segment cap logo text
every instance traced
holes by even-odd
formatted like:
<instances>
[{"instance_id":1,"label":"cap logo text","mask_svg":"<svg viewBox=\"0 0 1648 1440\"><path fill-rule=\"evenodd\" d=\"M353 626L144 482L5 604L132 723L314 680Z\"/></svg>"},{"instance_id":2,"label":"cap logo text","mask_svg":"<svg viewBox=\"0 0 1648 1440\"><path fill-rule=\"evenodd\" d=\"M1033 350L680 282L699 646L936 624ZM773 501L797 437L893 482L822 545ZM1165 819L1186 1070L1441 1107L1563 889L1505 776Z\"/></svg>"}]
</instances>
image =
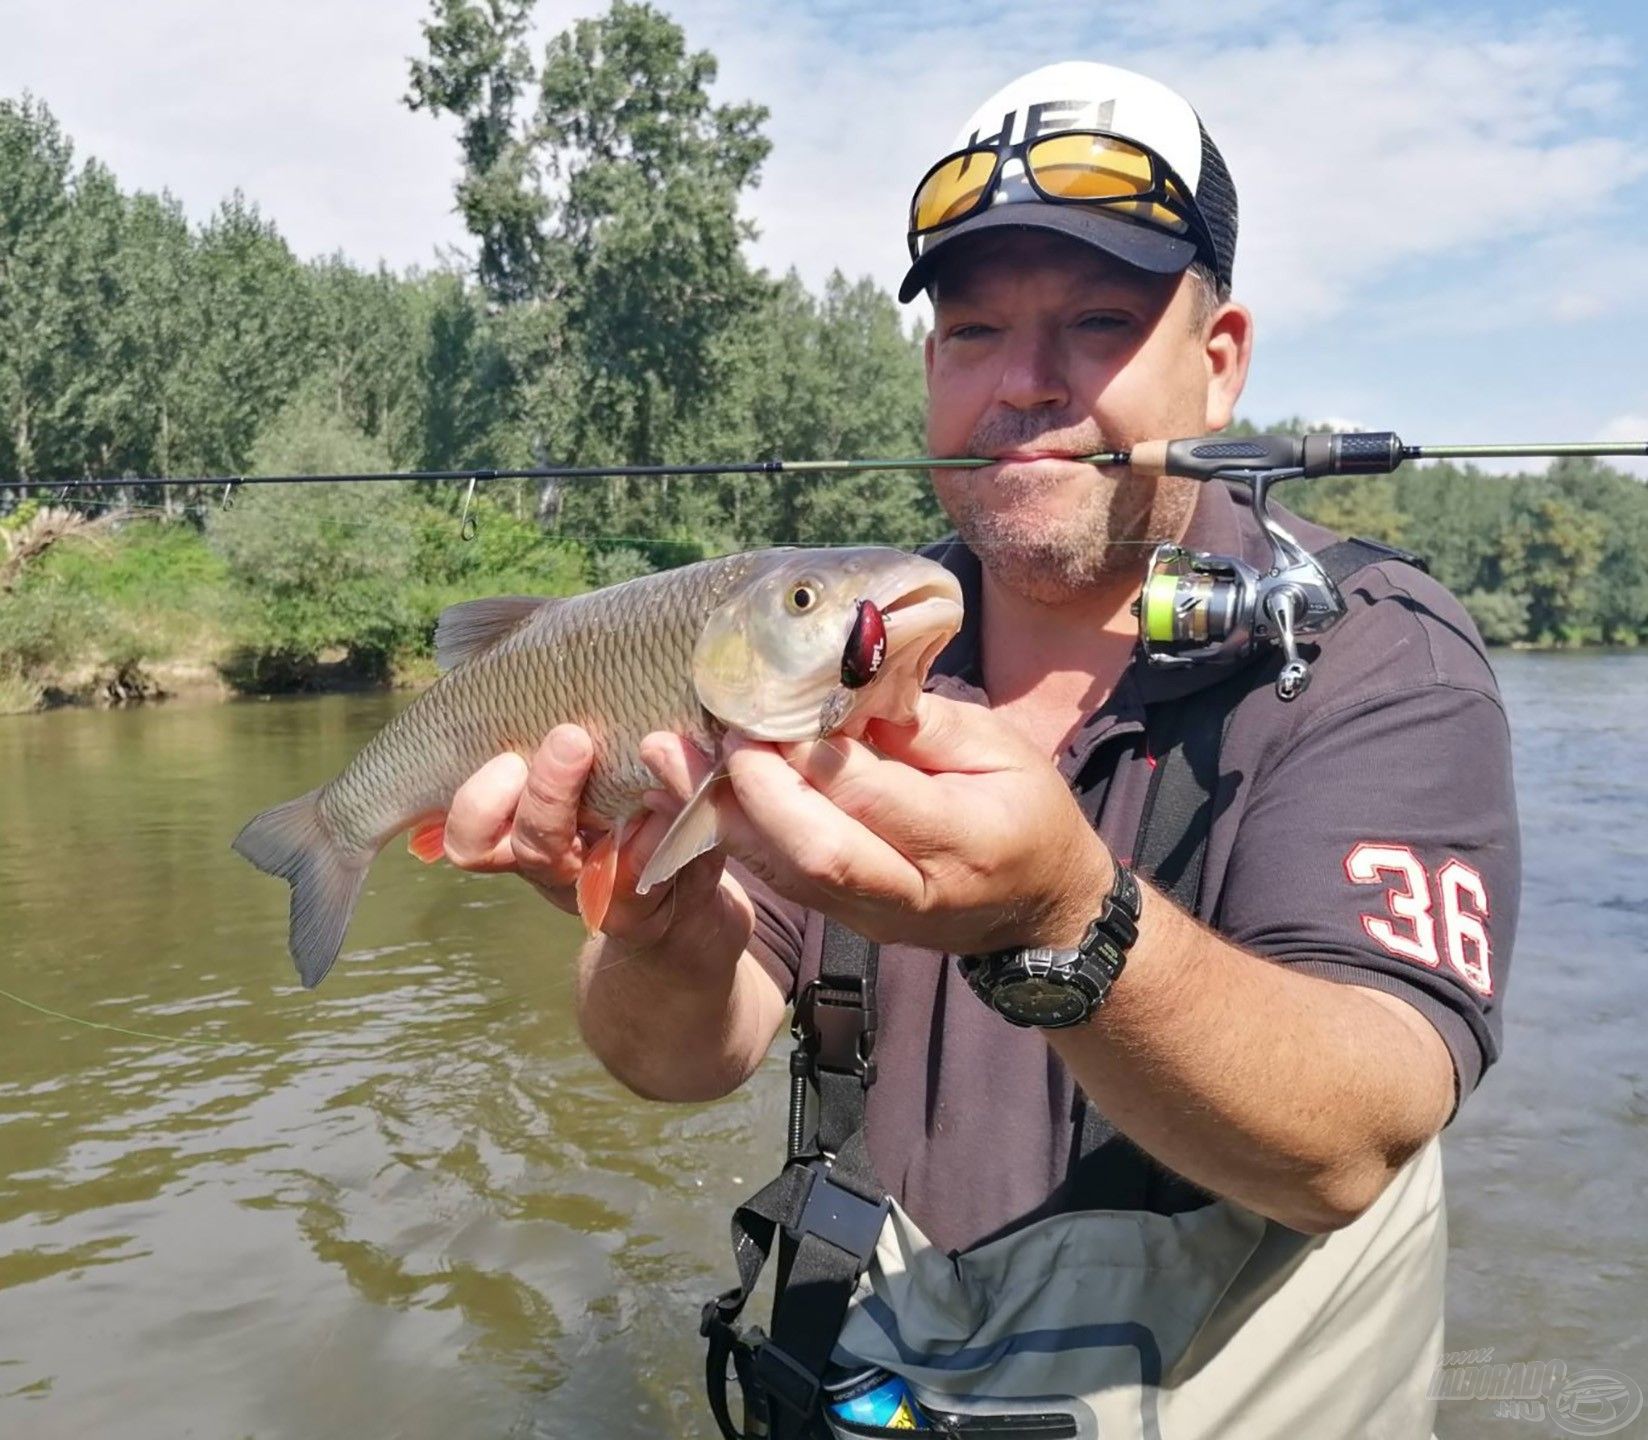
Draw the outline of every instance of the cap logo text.
<instances>
[{"instance_id":1,"label":"cap logo text","mask_svg":"<svg viewBox=\"0 0 1648 1440\"><path fill-rule=\"evenodd\" d=\"M1088 99L1073 99L1038 102L1025 108L1023 135L1014 135L1020 112L1010 110L1004 114L1000 127L994 135L982 136L975 130L968 142L968 147L991 147L1031 140L1041 135L1075 129L1111 130L1115 101L1111 99L1100 102Z\"/></svg>"}]
</instances>

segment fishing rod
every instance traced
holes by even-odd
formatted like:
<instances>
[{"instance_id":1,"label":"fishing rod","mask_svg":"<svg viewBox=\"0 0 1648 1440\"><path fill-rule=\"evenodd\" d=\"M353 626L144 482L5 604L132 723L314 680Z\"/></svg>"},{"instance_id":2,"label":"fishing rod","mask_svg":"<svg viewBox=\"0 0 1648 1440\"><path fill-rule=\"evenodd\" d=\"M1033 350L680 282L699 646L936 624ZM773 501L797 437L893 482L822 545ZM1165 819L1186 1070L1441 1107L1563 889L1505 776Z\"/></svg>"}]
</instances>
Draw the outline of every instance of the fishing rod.
<instances>
[{"instance_id":1,"label":"fishing rod","mask_svg":"<svg viewBox=\"0 0 1648 1440\"><path fill-rule=\"evenodd\" d=\"M1240 557L1193 551L1171 542L1155 546L1135 608L1146 663L1163 668L1241 661L1261 649L1280 648L1284 660L1275 681L1277 695L1288 702L1303 694L1311 678L1310 662L1299 651L1300 638L1324 633L1345 616L1348 607L1333 576L1271 513L1267 499L1274 484L1296 478L1388 474L1410 460L1648 456L1648 441L1523 444L1408 445L1393 432L1340 432L1232 438L1218 435L1141 442L1131 448L1072 458L1100 467L1127 467L1136 476L1216 481L1247 488L1254 517L1270 548L1270 565L1263 570ZM460 525L463 539L475 535L471 506L478 484L489 481L792 475L978 468L999 463L999 457L927 457L789 461L774 459L717 463L387 471L324 475L227 475L192 477L0 481L0 488L55 491L60 500L82 490L161 484L221 487L225 507L240 485L403 481L468 482ZM1421 563L1407 553L1373 545L1390 557Z\"/></svg>"},{"instance_id":2,"label":"fishing rod","mask_svg":"<svg viewBox=\"0 0 1648 1440\"><path fill-rule=\"evenodd\" d=\"M1508 458L1648 456L1648 441L1486 445L1407 445L1390 432L1345 432L1299 436L1271 435L1236 439L1215 435L1180 440L1143 442L1129 450L1105 451L1073 458L1099 467L1128 466L1145 473L1203 480L1231 468L1246 469L1300 465L1304 476L1387 473L1407 460ZM79 477L64 479L0 479L0 489L59 492L65 496L81 490L166 485L234 489L243 485L411 481L486 483L491 481L804 475L867 471L907 471L980 468L998 463L996 457L922 457L735 461L682 464L615 465L374 471L330 474L225 474L186 476Z\"/></svg>"}]
</instances>

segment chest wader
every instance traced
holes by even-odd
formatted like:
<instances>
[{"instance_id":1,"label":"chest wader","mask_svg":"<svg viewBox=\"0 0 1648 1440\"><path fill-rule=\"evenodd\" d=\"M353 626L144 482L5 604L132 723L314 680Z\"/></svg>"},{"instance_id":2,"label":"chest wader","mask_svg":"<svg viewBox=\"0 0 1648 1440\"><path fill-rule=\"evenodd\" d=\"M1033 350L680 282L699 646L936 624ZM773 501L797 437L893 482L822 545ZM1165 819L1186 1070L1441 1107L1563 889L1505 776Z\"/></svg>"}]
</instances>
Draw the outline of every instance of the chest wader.
<instances>
[{"instance_id":1,"label":"chest wader","mask_svg":"<svg viewBox=\"0 0 1648 1440\"><path fill-rule=\"evenodd\" d=\"M873 1176L864 1125L866 1091L875 1078L877 946L827 921L819 975L796 999L786 1163L781 1175L735 1211L731 1231L739 1284L703 1306L708 1402L725 1440L801 1440L906 1434L826 1416L825 1373L833 1365L884 1368L904 1378L923 1410L923 1427L949 1436L1034 1440L1211 1440L1215 1437L1410 1440L1431 1434L1426 1382L1440 1359L1442 1274L1447 1250L1437 1141L1429 1142L1358 1221L1328 1236L1304 1236L1196 1188L1117 1139L1091 1105L1084 1112L1073 1208L956 1256L934 1248ZM1274 677L1273 655L1181 700L1151 706L1146 730L1155 762L1134 852L1134 867L1190 914L1197 913L1208 836L1221 800L1219 753L1229 719L1243 695ZM1326 548L1316 557L1338 585L1369 564L1415 556L1353 539ZM778 1253L771 1333L737 1324L776 1242ZM728 1405L729 1366L744 1398L741 1431ZM807 1089L816 1091L816 1122L809 1136Z\"/></svg>"}]
</instances>

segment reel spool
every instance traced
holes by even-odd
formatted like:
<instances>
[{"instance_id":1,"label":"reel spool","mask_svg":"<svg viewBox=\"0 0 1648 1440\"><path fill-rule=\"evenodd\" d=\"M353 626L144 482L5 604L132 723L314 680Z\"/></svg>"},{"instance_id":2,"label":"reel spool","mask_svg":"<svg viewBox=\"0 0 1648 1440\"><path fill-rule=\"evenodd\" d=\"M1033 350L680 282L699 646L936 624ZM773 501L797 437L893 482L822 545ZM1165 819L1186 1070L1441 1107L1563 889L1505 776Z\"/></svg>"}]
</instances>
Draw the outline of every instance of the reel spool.
<instances>
[{"instance_id":1,"label":"reel spool","mask_svg":"<svg viewBox=\"0 0 1648 1440\"><path fill-rule=\"evenodd\" d=\"M1245 655L1251 647L1253 619L1262 578L1252 566L1234 557L1198 553L1168 542L1157 547L1148 564L1146 580L1133 610L1140 620L1140 638L1150 663L1166 668Z\"/></svg>"}]
</instances>

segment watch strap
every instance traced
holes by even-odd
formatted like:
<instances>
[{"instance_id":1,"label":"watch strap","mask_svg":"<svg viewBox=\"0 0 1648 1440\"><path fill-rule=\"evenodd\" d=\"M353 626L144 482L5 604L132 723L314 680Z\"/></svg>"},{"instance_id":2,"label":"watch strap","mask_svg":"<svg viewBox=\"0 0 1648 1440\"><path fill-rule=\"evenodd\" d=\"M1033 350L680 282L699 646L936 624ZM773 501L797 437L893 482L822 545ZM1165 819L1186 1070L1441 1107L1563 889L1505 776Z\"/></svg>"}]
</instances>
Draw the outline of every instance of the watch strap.
<instances>
[{"instance_id":1,"label":"watch strap","mask_svg":"<svg viewBox=\"0 0 1648 1440\"><path fill-rule=\"evenodd\" d=\"M1013 1015L1009 992L1013 982L1032 978L1064 986L1087 997L1083 1011L1057 1025L1082 1023L1102 1004L1125 967L1128 950L1136 943L1142 903L1141 886L1132 871L1119 861L1114 863L1113 884L1098 916L1090 922L1077 948L1023 947L957 957L958 969L979 1000L1016 1025L1044 1025L1048 1023Z\"/></svg>"}]
</instances>

